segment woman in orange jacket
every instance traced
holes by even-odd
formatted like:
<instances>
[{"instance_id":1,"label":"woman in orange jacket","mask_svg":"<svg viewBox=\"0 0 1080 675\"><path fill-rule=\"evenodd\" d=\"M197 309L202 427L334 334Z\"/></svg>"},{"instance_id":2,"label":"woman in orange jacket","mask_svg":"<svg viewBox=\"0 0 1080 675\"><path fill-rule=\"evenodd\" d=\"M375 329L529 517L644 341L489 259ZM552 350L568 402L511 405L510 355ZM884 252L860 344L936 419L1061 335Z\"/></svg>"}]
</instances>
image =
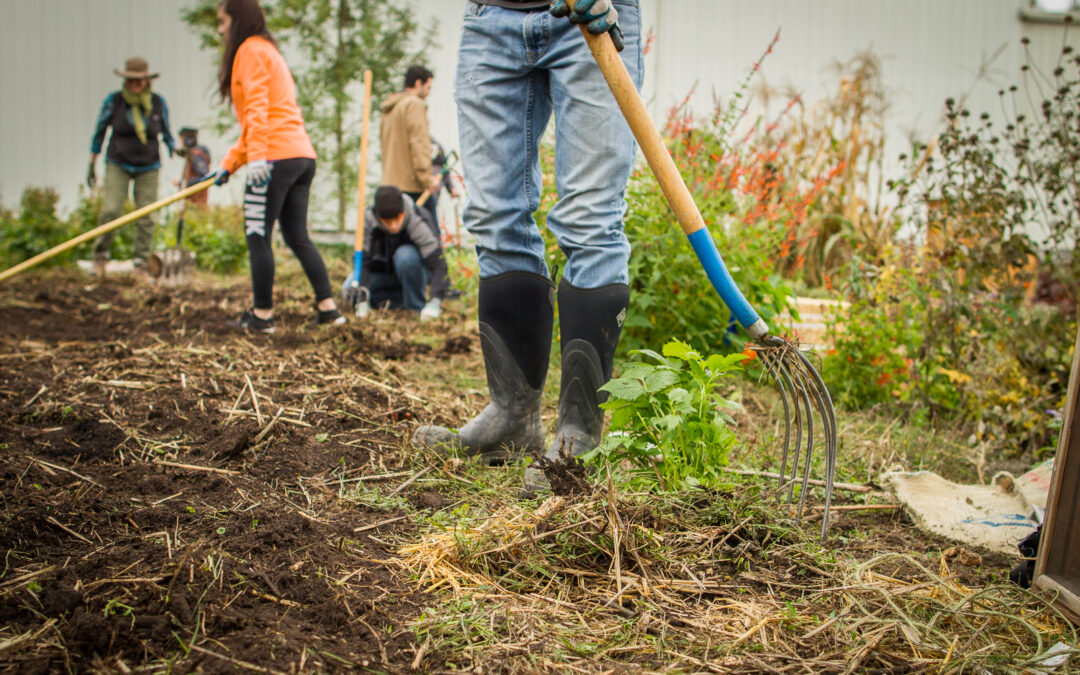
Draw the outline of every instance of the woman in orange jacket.
<instances>
[{"instance_id":1,"label":"woman in orange jacket","mask_svg":"<svg viewBox=\"0 0 1080 675\"><path fill-rule=\"evenodd\" d=\"M264 13L257 0L222 0L217 8L219 34L225 39L225 50L220 70L218 87L222 100L231 100L241 129L240 138L221 161L215 184L224 184L232 173L246 164L248 168L244 202L245 232L250 256L254 303L235 324L239 328L268 333L273 332L272 299L274 264L271 237L274 222L280 220L283 238L301 263L315 293L318 324L340 324L346 321L337 310L323 260L307 234L307 214L310 189L316 166L316 153L306 132L296 97L294 80L267 27Z\"/></svg>"}]
</instances>

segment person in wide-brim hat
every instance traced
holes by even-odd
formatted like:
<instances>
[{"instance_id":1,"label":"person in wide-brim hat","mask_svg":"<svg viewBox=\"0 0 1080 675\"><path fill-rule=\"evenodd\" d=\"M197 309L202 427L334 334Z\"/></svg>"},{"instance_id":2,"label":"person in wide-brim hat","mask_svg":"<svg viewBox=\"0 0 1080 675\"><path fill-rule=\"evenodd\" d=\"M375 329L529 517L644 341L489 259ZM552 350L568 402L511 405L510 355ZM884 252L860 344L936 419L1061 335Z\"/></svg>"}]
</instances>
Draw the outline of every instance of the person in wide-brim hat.
<instances>
[{"instance_id":1,"label":"person in wide-brim hat","mask_svg":"<svg viewBox=\"0 0 1080 675\"><path fill-rule=\"evenodd\" d=\"M89 187L94 188L97 182L95 165L97 156L101 152L107 131L112 128L108 146L101 218L101 224L121 216L130 190L138 209L157 200L160 163L159 143L163 140L171 157L175 148L175 141L170 130L168 108L163 97L152 91L151 82L160 75L151 71L145 58L131 57L126 60L123 70L113 70L116 75L124 78L123 88L107 95L100 110L91 144L91 155L87 181ZM151 216L137 220L133 256L138 276L144 276L145 262L151 253L155 225ZM103 273L109 257L115 231L102 235L94 245L95 263L99 273Z\"/></svg>"},{"instance_id":2,"label":"person in wide-brim hat","mask_svg":"<svg viewBox=\"0 0 1080 675\"><path fill-rule=\"evenodd\" d=\"M140 57L132 57L127 59L123 70L114 69L113 73L126 79L155 79L159 77L160 73L151 73L147 61Z\"/></svg>"}]
</instances>

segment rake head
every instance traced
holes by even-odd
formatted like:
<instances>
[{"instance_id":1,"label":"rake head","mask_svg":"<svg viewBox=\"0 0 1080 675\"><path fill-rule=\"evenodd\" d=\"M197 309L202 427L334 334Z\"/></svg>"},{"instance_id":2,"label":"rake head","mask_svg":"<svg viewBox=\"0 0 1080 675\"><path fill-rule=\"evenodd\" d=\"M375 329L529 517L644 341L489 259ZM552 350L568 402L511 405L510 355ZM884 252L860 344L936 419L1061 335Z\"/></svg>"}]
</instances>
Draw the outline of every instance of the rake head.
<instances>
[{"instance_id":1,"label":"rake head","mask_svg":"<svg viewBox=\"0 0 1080 675\"><path fill-rule=\"evenodd\" d=\"M784 410L784 445L779 478L778 501L786 497L787 504L793 504L795 499L794 491L796 484L800 485L796 518L801 521L811 479L812 456L816 447L822 447L825 453L825 501L820 541L824 544L830 521L830 509L837 455L837 433L834 407L829 393L820 374L794 342L774 335L763 335L754 347L766 371L778 387Z\"/></svg>"},{"instance_id":2,"label":"rake head","mask_svg":"<svg viewBox=\"0 0 1080 675\"><path fill-rule=\"evenodd\" d=\"M155 252L147 259L147 272L152 278L157 279L158 284L166 286L177 286L186 284L190 279L191 271L194 266L196 256L194 252L181 248L171 248Z\"/></svg>"}]
</instances>

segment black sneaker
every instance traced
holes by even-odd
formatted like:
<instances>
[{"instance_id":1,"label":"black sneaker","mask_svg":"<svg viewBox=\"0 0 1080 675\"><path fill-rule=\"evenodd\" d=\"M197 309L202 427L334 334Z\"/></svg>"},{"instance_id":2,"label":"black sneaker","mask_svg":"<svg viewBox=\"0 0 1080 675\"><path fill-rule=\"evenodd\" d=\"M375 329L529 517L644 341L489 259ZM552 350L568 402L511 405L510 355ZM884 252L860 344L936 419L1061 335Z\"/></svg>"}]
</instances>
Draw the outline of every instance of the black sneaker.
<instances>
[{"instance_id":1,"label":"black sneaker","mask_svg":"<svg viewBox=\"0 0 1080 675\"><path fill-rule=\"evenodd\" d=\"M269 319L263 319L256 316L251 308L244 312L238 320L228 322L231 327L244 330L264 333L269 334L275 332L274 321L272 317Z\"/></svg>"},{"instance_id":2,"label":"black sneaker","mask_svg":"<svg viewBox=\"0 0 1080 675\"><path fill-rule=\"evenodd\" d=\"M336 308L329 310L317 310L317 315L315 323L317 326L328 325L344 325L346 322L346 318Z\"/></svg>"}]
</instances>

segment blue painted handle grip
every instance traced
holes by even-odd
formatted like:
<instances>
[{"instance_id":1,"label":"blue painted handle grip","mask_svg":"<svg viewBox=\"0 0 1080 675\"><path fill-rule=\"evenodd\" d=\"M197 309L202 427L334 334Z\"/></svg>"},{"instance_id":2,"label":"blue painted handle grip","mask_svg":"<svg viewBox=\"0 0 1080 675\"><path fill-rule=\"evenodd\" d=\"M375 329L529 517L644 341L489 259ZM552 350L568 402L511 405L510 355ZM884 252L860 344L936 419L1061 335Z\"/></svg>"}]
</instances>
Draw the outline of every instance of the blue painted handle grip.
<instances>
[{"instance_id":1,"label":"blue painted handle grip","mask_svg":"<svg viewBox=\"0 0 1080 675\"><path fill-rule=\"evenodd\" d=\"M346 283L357 282L361 279L363 262L363 250L358 251L354 251L353 270Z\"/></svg>"},{"instance_id":2,"label":"blue painted handle grip","mask_svg":"<svg viewBox=\"0 0 1080 675\"><path fill-rule=\"evenodd\" d=\"M702 228L688 235L689 240L706 273L712 284L739 323L748 330L761 320L759 316L736 285L721 256L707 228Z\"/></svg>"}]
</instances>

